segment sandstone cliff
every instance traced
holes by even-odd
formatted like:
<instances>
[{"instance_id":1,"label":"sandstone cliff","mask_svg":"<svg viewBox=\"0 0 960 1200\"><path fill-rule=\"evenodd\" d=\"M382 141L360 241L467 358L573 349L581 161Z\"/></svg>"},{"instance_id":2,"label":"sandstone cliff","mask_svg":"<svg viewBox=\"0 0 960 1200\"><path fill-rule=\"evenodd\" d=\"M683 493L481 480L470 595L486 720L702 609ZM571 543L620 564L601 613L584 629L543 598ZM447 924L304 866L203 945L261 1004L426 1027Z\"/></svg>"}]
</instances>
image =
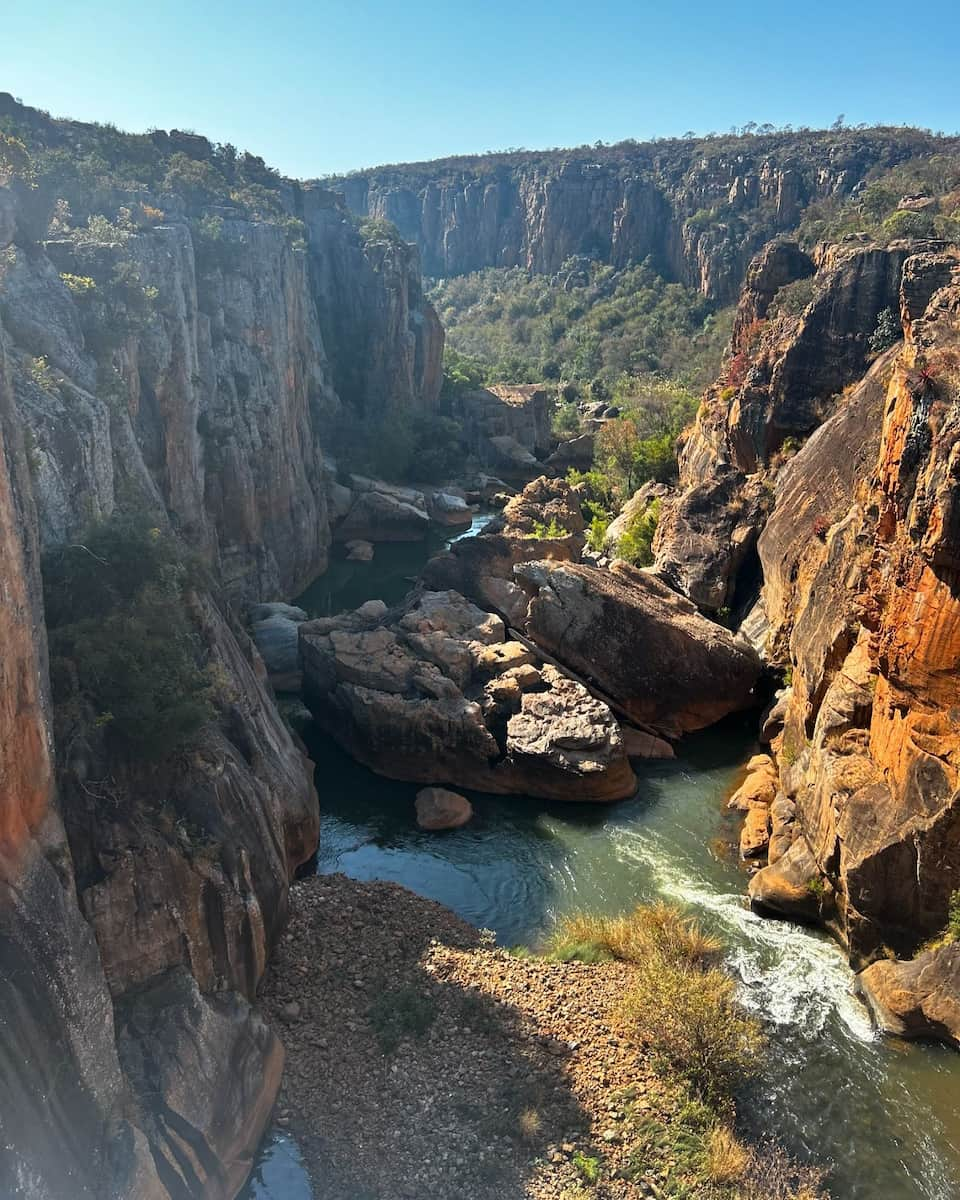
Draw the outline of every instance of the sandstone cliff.
<instances>
[{"instance_id":1,"label":"sandstone cliff","mask_svg":"<svg viewBox=\"0 0 960 1200\"><path fill-rule=\"evenodd\" d=\"M873 166L892 164L937 142L921 134L895 130L841 131L827 133L781 134L579 148L571 151L521 152L377 168L325 181L328 187L343 193L352 212L394 221L401 234L420 245L426 274L439 278L494 266L521 266L536 272L556 272L571 255L590 254L618 267L650 257L670 276L722 302L735 299L751 257L774 233L795 228L804 207L817 198L847 195Z\"/></svg>"}]
</instances>

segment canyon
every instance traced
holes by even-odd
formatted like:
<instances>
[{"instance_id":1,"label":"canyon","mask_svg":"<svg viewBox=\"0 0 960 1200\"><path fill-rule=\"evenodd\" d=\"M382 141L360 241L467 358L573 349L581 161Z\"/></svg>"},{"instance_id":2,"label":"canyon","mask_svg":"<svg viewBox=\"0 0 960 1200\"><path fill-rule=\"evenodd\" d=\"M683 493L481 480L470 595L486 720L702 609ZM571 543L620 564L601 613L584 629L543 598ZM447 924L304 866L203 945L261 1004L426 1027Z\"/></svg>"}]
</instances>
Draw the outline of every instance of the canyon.
<instances>
[{"instance_id":1,"label":"canyon","mask_svg":"<svg viewBox=\"0 0 960 1200\"><path fill-rule=\"evenodd\" d=\"M286 929L291 883L316 852L321 809L305 747L276 704L281 678L299 687L316 726L382 777L544 799L610 802L632 796L646 760L672 757L688 734L766 703L761 737L769 752L739 789L751 900L759 911L825 926L845 949L881 1027L960 1044L956 944L943 936L960 883L960 747L957 742L960 517L960 250L941 238L802 244L793 236L806 207L824 198L846 202L871 174L914 156L957 152L956 141L914 131L865 130L617 147L386 168L302 184L187 133L115 136L0 98L1 112L39 165L0 176L0 953L0 1074L4 1087L0 1189L14 1196L233 1200L243 1185L282 1084L284 1045L257 1009L258 990ZM549 274L583 253L620 267L643 259L717 303L738 299L732 344L680 447L678 479L640 497L659 506L650 566L636 567L589 543L581 491L564 478L564 443L550 428L557 392L547 384L444 390L443 330L421 279L507 265ZM50 589L58 562L108 567L90 534L140 520L140 546L178 549L147 584L87 621L135 620L129 606L157 594L181 608L192 667L203 676L203 721L158 760L122 742L120 713L62 701L83 660L68 653ZM479 505L501 509L477 536L455 541L429 560L405 601L312 617L287 604L337 561L468 524ZM452 424L471 472L411 483L418 456L440 439ZM376 458L411 435L405 478L378 479ZM87 161L91 145L118 160L94 183L62 164ZM870 341L888 311L898 329L882 350ZM797 312L777 307L785 288L808 286Z\"/></svg>"}]
</instances>

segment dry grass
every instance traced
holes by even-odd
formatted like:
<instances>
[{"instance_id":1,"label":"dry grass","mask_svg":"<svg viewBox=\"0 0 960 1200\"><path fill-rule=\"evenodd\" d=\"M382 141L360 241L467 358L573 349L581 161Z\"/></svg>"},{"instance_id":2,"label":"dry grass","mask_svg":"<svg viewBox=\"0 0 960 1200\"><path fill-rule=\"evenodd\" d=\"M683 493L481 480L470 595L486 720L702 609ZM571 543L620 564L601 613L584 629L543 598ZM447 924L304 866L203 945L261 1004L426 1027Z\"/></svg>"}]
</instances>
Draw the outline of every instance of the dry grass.
<instances>
[{"instance_id":1,"label":"dry grass","mask_svg":"<svg viewBox=\"0 0 960 1200\"><path fill-rule=\"evenodd\" d=\"M700 1094L716 1101L728 1096L744 1081L756 1075L761 1069L765 1042L759 1020L745 1012L736 999L734 981L720 967L702 967L655 952L638 965L631 991L625 998L620 1012L627 1033L643 1043L678 1077L686 1078Z\"/></svg>"},{"instance_id":2,"label":"dry grass","mask_svg":"<svg viewBox=\"0 0 960 1200\"><path fill-rule=\"evenodd\" d=\"M736 1183L744 1177L751 1162L751 1153L736 1137L730 1128L718 1125L711 1130L706 1139L706 1151L705 1170L710 1181L721 1186Z\"/></svg>"},{"instance_id":3,"label":"dry grass","mask_svg":"<svg viewBox=\"0 0 960 1200\"><path fill-rule=\"evenodd\" d=\"M518 1119L519 1130L522 1138L526 1141L535 1141L542 1130L543 1122L539 1112L536 1108L528 1107L521 1112Z\"/></svg>"},{"instance_id":4,"label":"dry grass","mask_svg":"<svg viewBox=\"0 0 960 1200\"><path fill-rule=\"evenodd\" d=\"M631 913L613 917L584 913L573 914L561 921L548 944L548 953L564 962L573 959L590 962L612 959L641 964L653 954L662 956L669 961L700 967L716 961L721 951L720 943L700 929L697 923L669 904L659 902L638 907Z\"/></svg>"}]
</instances>

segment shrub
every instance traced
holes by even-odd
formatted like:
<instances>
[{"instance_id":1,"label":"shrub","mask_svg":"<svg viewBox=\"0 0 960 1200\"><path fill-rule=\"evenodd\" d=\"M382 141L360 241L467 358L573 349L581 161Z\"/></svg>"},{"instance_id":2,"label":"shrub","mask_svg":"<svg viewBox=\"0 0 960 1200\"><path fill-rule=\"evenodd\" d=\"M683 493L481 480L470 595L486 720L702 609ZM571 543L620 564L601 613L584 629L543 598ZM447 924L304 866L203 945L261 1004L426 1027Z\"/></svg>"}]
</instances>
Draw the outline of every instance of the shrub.
<instances>
[{"instance_id":1,"label":"shrub","mask_svg":"<svg viewBox=\"0 0 960 1200\"><path fill-rule=\"evenodd\" d=\"M45 357L41 356L29 359L26 364L26 375L32 384L50 396L58 391L58 384L55 376Z\"/></svg>"},{"instance_id":2,"label":"shrub","mask_svg":"<svg viewBox=\"0 0 960 1200\"><path fill-rule=\"evenodd\" d=\"M468 392L482 388L488 383L488 372L484 364L477 359L459 353L450 346L445 346L443 362L443 380L440 400L449 401L459 397Z\"/></svg>"},{"instance_id":3,"label":"shrub","mask_svg":"<svg viewBox=\"0 0 960 1200\"><path fill-rule=\"evenodd\" d=\"M560 525L554 516L549 523L534 521L532 531L524 536L528 540L551 540L562 539L570 536L570 532Z\"/></svg>"},{"instance_id":4,"label":"shrub","mask_svg":"<svg viewBox=\"0 0 960 1200\"><path fill-rule=\"evenodd\" d=\"M602 552L604 548L606 535L609 525L609 521L601 516L594 516L589 525L586 538L588 546L594 551L598 553Z\"/></svg>"},{"instance_id":5,"label":"shrub","mask_svg":"<svg viewBox=\"0 0 960 1200\"><path fill-rule=\"evenodd\" d=\"M25 144L19 138L7 135L0 131L0 184L7 184L12 178L17 178L31 185L35 182L35 174L32 162Z\"/></svg>"},{"instance_id":6,"label":"shrub","mask_svg":"<svg viewBox=\"0 0 960 1200\"><path fill-rule=\"evenodd\" d=\"M565 403L558 406L553 416L552 423L552 431L556 437L561 438L577 434L580 430L580 415L576 403Z\"/></svg>"},{"instance_id":7,"label":"shrub","mask_svg":"<svg viewBox=\"0 0 960 1200\"><path fill-rule=\"evenodd\" d=\"M587 1155L582 1152L578 1151L572 1157L572 1164L587 1184L593 1185L599 1182L601 1166L600 1159L596 1157Z\"/></svg>"},{"instance_id":8,"label":"shrub","mask_svg":"<svg viewBox=\"0 0 960 1200\"><path fill-rule=\"evenodd\" d=\"M738 1085L757 1074L761 1067L764 1041L758 1020L742 1011L736 999L734 980L717 966L703 969L686 961L671 958L668 952L653 952L639 962L631 991L623 1001L622 1014L628 1033L647 1045L671 1072L688 1079L701 1095L716 1103L729 1096Z\"/></svg>"},{"instance_id":9,"label":"shrub","mask_svg":"<svg viewBox=\"0 0 960 1200\"><path fill-rule=\"evenodd\" d=\"M375 217L366 217L358 219L357 229L362 242L366 245L385 242L395 245L403 245L404 241L396 225L386 219Z\"/></svg>"},{"instance_id":10,"label":"shrub","mask_svg":"<svg viewBox=\"0 0 960 1200\"><path fill-rule=\"evenodd\" d=\"M812 275L792 282L779 288L771 305L771 315L777 315L800 316L815 296L815 280Z\"/></svg>"},{"instance_id":11,"label":"shrub","mask_svg":"<svg viewBox=\"0 0 960 1200\"><path fill-rule=\"evenodd\" d=\"M647 566L652 564L654 560L652 546L659 520L661 507L659 500L653 500L643 512L637 514L628 524L617 544L617 553L619 557L636 566Z\"/></svg>"},{"instance_id":12,"label":"shrub","mask_svg":"<svg viewBox=\"0 0 960 1200\"><path fill-rule=\"evenodd\" d=\"M902 330L900 322L893 310L888 307L880 312L875 330L870 336L869 341L870 350L881 353L897 342L902 337Z\"/></svg>"},{"instance_id":13,"label":"shrub","mask_svg":"<svg viewBox=\"0 0 960 1200\"><path fill-rule=\"evenodd\" d=\"M61 273L60 278L74 298L82 298L90 295L96 290L96 283L93 278L69 273Z\"/></svg>"},{"instance_id":14,"label":"shrub","mask_svg":"<svg viewBox=\"0 0 960 1200\"><path fill-rule=\"evenodd\" d=\"M614 917L585 913L574 913L563 919L547 943L548 953L564 961L598 961L613 959L637 963L645 961L652 953L666 955L671 961L699 965L712 961L720 953L720 944L701 930L697 923L673 906L660 902L654 904L638 906L633 912Z\"/></svg>"},{"instance_id":15,"label":"shrub","mask_svg":"<svg viewBox=\"0 0 960 1200\"><path fill-rule=\"evenodd\" d=\"M152 526L146 518L114 516L90 528L79 543L50 550L43 559L44 601L50 634L51 670L55 706L83 728L100 728L117 749L155 759L183 745L213 714L211 677L199 664L200 646L186 606L185 590L191 583L192 570L173 537Z\"/></svg>"},{"instance_id":16,"label":"shrub","mask_svg":"<svg viewBox=\"0 0 960 1200\"><path fill-rule=\"evenodd\" d=\"M431 1026L436 1016L436 1004L431 996L411 985L383 991L368 1010L368 1016L383 1053L392 1053L405 1037L422 1037Z\"/></svg>"}]
</instances>

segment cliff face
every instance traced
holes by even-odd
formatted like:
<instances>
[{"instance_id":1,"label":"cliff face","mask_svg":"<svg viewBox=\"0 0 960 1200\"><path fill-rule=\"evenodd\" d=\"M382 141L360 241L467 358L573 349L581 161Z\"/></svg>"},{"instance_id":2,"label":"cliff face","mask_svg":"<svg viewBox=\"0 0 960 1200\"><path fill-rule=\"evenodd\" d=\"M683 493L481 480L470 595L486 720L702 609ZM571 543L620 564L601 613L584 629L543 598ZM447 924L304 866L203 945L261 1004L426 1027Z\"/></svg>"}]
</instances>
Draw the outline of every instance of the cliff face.
<instances>
[{"instance_id":1,"label":"cliff face","mask_svg":"<svg viewBox=\"0 0 960 1200\"><path fill-rule=\"evenodd\" d=\"M341 422L376 423L388 410L429 412L439 395L442 331L422 293L416 248L362 240L338 200L316 191L284 193L305 234L299 246L280 223L250 219L237 205L188 219L175 196L140 225L107 224L42 241L36 193L11 186L0 190L0 541L5 601L0 614L0 939L3 1026L0 1191L15 1196L230 1200L240 1187L271 1110L282 1070L283 1048L250 1006L285 916L289 881L317 845L318 811L308 765L276 710L262 664L234 614L236 604L290 594L324 569L330 537L327 499L335 474L325 455ZM47 704L47 650L38 569L40 550L75 541L92 520L143 510L197 553L208 569L189 597L189 623L203 669L212 682L213 717L188 745L155 764L120 754L104 733Z\"/></svg>"},{"instance_id":2,"label":"cliff face","mask_svg":"<svg viewBox=\"0 0 960 1200\"><path fill-rule=\"evenodd\" d=\"M960 610L957 597L960 560L960 428L957 403L960 336L960 256L921 252L905 261L901 299L905 341L901 350L888 355L837 415L802 449L778 483L776 508L759 541L773 646L792 663L792 681L779 748L783 791L796 803L799 830L832 898L832 917L856 962L870 959L884 943L903 954L945 927L950 896L960 885L960 744L957 727ZM776 884L761 873L756 883L759 891ZM819 535L809 536L813 519Z\"/></svg>"},{"instance_id":3,"label":"cliff face","mask_svg":"<svg viewBox=\"0 0 960 1200\"><path fill-rule=\"evenodd\" d=\"M713 611L726 607L737 610L756 597L760 580L755 543L772 501L768 484L776 472L776 459L819 426L838 405L840 395L863 376L870 350L869 339L883 310L897 307L901 273L912 248L904 242L881 248L872 244L818 248L815 263L791 242L772 242L752 264L739 308L731 354L724 376L707 392L680 453L680 484L676 500L665 505L655 540L656 566L662 576L701 607ZM809 289L799 313L774 312L769 308L778 288L809 278Z\"/></svg>"},{"instance_id":4,"label":"cliff face","mask_svg":"<svg viewBox=\"0 0 960 1200\"><path fill-rule=\"evenodd\" d=\"M4 602L0 609L0 934L2 1034L0 1073L4 1094L0 1185L7 1195L36 1194L67 1197L162 1196L142 1134L124 1120L125 1089L114 1040L113 1012L93 933L78 909L64 828L54 803L53 767L46 688L46 643L39 597L36 521L20 424L13 404L3 338L0 333L0 547L4 569Z\"/></svg>"},{"instance_id":5,"label":"cliff face","mask_svg":"<svg viewBox=\"0 0 960 1200\"><path fill-rule=\"evenodd\" d=\"M599 147L541 153L519 153L372 169L325 183L343 194L352 212L392 220L404 236L420 245L426 275L449 276L493 266L520 266L536 272L556 272L570 255L590 254L619 267L651 256L668 275L719 301L735 299L751 256L776 232L795 227L804 207L817 198L847 195L873 165L897 163L917 142L903 133L879 131L854 136L841 132L801 135L783 135Z\"/></svg>"}]
</instances>

